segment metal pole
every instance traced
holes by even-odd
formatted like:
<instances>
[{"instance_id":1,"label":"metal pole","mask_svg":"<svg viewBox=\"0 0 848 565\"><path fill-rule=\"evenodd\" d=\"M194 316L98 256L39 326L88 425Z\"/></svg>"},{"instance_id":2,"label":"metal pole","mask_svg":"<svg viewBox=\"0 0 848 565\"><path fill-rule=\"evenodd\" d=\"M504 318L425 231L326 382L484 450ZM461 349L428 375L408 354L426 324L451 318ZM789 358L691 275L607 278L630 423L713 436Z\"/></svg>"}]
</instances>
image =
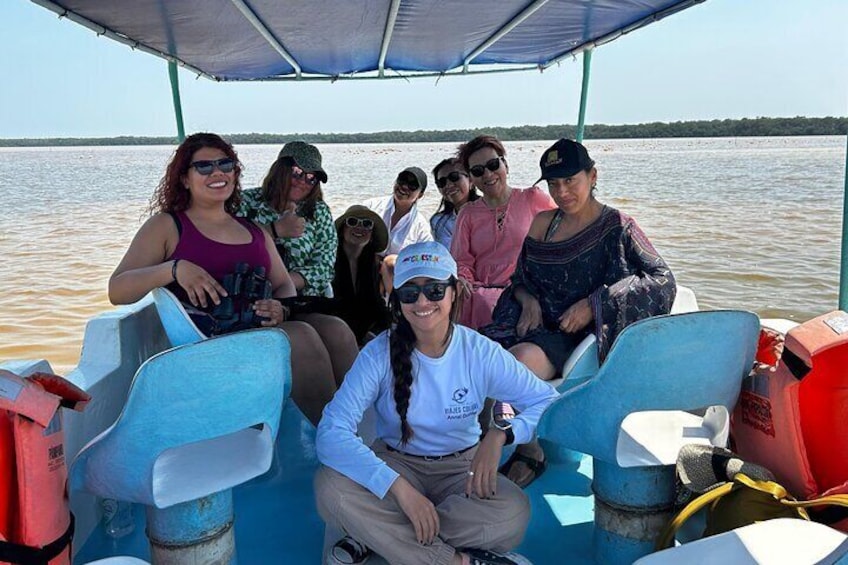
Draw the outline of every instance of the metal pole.
<instances>
[{"instance_id":1,"label":"metal pole","mask_svg":"<svg viewBox=\"0 0 848 565\"><path fill-rule=\"evenodd\" d=\"M588 94L588 90L592 55L592 50L589 49L583 52L583 68L581 94L577 130L576 137L576 141L581 142L583 141L585 125L585 114Z\"/></svg>"},{"instance_id":2,"label":"metal pole","mask_svg":"<svg viewBox=\"0 0 848 565\"><path fill-rule=\"evenodd\" d=\"M177 66L174 61L168 61L168 68L175 114L177 125L177 129L178 139L180 143L185 139L185 132L182 112L180 95L178 79Z\"/></svg>"},{"instance_id":3,"label":"metal pole","mask_svg":"<svg viewBox=\"0 0 848 565\"><path fill-rule=\"evenodd\" d=\"M846 141L846 167L844 183L843 208L842 234L841 249L840 286L839 303L839 308L844 311L848 311L848 141ZM845 139L848 140L848 135Z\"/></svg>"}]
</instances>

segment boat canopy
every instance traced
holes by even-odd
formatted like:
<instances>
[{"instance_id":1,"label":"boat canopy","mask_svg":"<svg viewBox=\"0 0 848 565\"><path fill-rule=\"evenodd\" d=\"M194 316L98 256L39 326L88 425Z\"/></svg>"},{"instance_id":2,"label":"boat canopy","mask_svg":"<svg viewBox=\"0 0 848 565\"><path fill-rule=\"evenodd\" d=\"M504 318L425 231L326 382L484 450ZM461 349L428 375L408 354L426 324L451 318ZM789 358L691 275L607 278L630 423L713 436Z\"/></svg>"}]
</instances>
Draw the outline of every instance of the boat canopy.
<instances>
[{"instance_id":1,"label":"boat canopy","mask_svg":"<svg viewBox=\"0 0 848 565\"><path fill-rule=\"evenodd\" d=\"M207 78L218 81L327 80L468 74L520 70L541 70L705 0L429 0L133 0L116 9L114 0L31 0L35 3L112 39L163 58Z\"/></svg>"}]
</instances>

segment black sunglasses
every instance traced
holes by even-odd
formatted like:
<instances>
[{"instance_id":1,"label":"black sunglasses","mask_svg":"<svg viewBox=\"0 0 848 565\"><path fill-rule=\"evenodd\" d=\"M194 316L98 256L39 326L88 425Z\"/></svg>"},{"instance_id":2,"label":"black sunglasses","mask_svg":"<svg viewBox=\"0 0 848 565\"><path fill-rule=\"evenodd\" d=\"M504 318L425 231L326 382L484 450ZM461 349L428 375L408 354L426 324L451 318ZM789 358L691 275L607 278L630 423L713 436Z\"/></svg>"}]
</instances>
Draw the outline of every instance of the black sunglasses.
<instances>
[{"instance_id":1,"label":"black sunglasses","mask_svg":"<svg viewBox=\"0 0 848 565\"><path fill-rule=\"evenodd\" d=\"M231 158L223 158L216 160L201 160L191 163L190 166L194 168L198 174L205 176L211 175L216 168L223 173L229 173L233 171L235 166L235 161Z\"/></svg>"},{"instance_id":2,"label":"black sunglasses","mask_svg":"<svg viewBox=\"0 0 848 565\"><path fill-rule=\"evenodd\" d=\"M413 283L408 283L394 290L396 291L400 303L409 304L415 303L422 292L427 299L434 302L441 301L445 296L447 288L453 286L453 281L432 281L419 286Z\"/></svg>"},{"instance_id":3,"label":"black sunglasses","mask_svg":"<svg viewBox=\"0 0 848 565\"><path fill-rule=\"evenodd\" d=\"M489 160L483 165L475 165L469 169L470 174L475 177L482 177L484 173L484 169L488 169L489 171L493 172L499 169L501 164L501 161L505 162L504 156L499 156Z\"/></svg>"},{"instance_id":4,"label":"black sunglasses","mask_svg":"<svg viewBox=\"0 0 848 565\"><path fill-rule=\"evenodd\" d=\"M291 174L292 178L303 180L309 185L313 187L317 185L319 181L318 177L312 173L308 173L298 168L292 168Z\"/></svg>"},{"instance_id":5,"label":"black sunglasses","mask_svg":"<svg viewBox=\"0 0 848 565\"><path fill-rule=\"evenodd\" d=\"M458 182L461 177L467 177L468 175L462 172L456 171L452 171L448 175L436 179L436 184L439 189L445 188L448 182L454 183Z\"/></svg>"},{"instance_id":6,"label":"black sunglasses","mask_svg":"<svg viewBox=\"0 0 848 565\"><path fill-rule=\"evenodd\" d=\"M347 217L345 221L345 225L351 228L355 228L361 225L364 229L369 230L373 229L374 225L373 220L366 218Z\"/></svg>"}]
</instances>

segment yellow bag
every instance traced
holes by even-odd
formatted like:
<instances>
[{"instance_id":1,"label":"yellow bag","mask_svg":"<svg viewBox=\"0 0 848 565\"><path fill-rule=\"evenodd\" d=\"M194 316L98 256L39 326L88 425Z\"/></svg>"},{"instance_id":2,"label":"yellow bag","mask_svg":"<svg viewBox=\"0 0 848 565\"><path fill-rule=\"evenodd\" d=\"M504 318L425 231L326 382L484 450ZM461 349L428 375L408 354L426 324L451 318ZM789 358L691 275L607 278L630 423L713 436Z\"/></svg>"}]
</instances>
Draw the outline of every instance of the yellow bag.
<instances>
[{"instance_id":1,"label":"yellow bag","mask_svg":"<svg viewBox=\"0 0 848 565\"><path fill-rule=\"evenodd\" d=\"M787 492L785 488L776 482L752 479L743 473L737 473L730 482L726 482L693 500L668 523L656 540L656 550L666 549L673 546L676 533L689 518L703 508L707 508L707 525L703 536L714 535L757 522L777 518L787 517L811 520L805 509L812 506L835 505L848 507L848 495L832 495L805 501L797 501Z\"/></svg>"}]
</instances>

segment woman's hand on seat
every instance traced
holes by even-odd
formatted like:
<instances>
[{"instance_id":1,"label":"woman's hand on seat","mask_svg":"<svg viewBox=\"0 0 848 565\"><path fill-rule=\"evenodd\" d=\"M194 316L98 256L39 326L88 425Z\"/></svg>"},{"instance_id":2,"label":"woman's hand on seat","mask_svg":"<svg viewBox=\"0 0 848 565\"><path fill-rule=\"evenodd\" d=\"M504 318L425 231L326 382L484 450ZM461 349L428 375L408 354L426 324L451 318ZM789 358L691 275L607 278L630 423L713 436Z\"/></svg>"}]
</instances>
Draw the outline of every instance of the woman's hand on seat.
<instances>
[{"instance_id":1,"label":"woman's hand on seat","mask_svg":"<svg viewBox=\"0 0 848 565\"><path fill-rule=\"evenodd\" d=\"M559 329L566 333L575 333L584 329L593 321L594 317L588 298L584 298L571 306L559 317Z\"/></svg>"},{"instance_id":2,"label":"woman's hand on seat","mask_svg":"<svg viewBox=\"0 0 848 565\"><path fill-rule=\"evenodd\" d=\"M528 332L541 326L542 324L542 313L540 305L537 299L531 295L527 295L521 300L522 310L519 319L516 325L516 333L519 338L524 337Z\"/></svg>"},{"instance_id":3,"label":"woman's hand on seat","mask_svg":"<svg viewBox=\"0 0 848 565\"><path fill-rule=\"evenodd\" d=\"M207 295L215 305L220 304L220 297L227 296L227 292L220 283L211 276L206 270L192 262L187 260L181 259L174 270L176 277L176 281L186 292L189 300L192 306L206 308L208 304L207 299Z\"/></svg>"},{"instance_id":4,"label":"woman's hand on seat","mask_svg":"<svg viewBox=\"0 0 848 565\"><path fill-rule=\"evenodd\" d=\"M410 520L414 528L417 540L421 543L431 544L439 532L440 527L439 518L433 503L416 489L404 477L400 476L393 483L390 490L401 509Z\"/></svg>"}]
</instances>

